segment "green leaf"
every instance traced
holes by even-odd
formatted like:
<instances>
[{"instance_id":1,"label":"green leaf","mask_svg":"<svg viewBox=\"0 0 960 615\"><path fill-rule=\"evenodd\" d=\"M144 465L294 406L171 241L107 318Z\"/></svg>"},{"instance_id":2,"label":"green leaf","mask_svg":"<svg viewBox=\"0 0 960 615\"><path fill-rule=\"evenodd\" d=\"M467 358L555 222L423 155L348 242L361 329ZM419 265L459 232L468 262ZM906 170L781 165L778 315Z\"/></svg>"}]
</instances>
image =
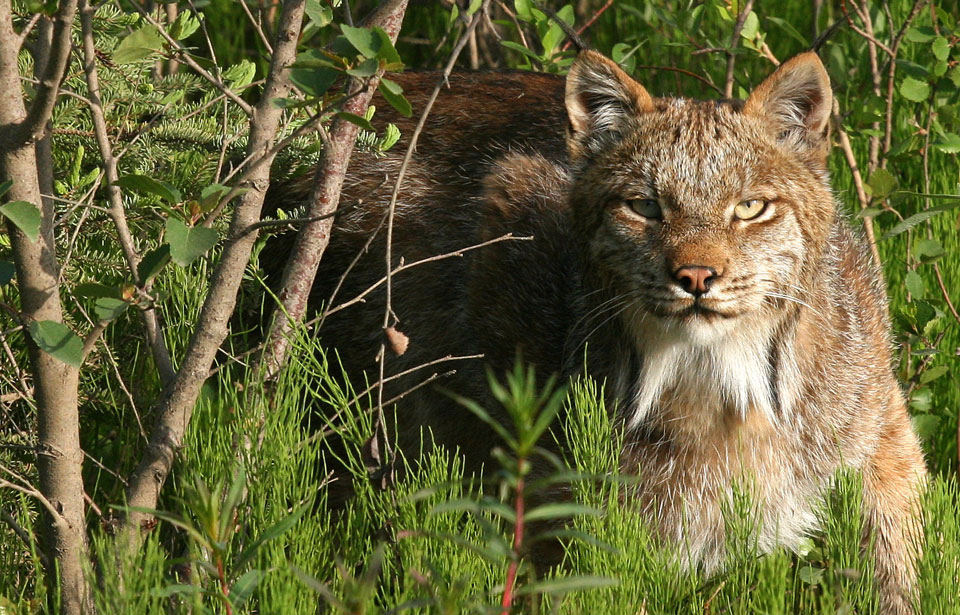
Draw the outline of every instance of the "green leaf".
<instances>
[{"instance_id":1,"label":"green leaf","mask_svg":"<svg viewBox=\"0 0 960 615\"><path fill-rule=\"evenodd\" d=\"M902 96L908 100L916 102L921 102L926 100L930 93L930 87L928 83L919 80L912 77L906 77L900 85L900 92Z\"/></svg>"},{"instance_id":2,"label":"green leaf","mask_svg":"<svg viewBox=\"0 0 960 615\"><path fill-rule=\"evenodd\" d=\"M9 219L27 238L32 243L37 243L39 236L41 221L41 214L39 209L33 204L23 201L16 201L0 206L0 214Z\"/></svg>"},{"instance_id":3,"label":"green leaf","mask_svg":"<svg viewBox=\"0 0 960 615\"><path fill-rule=\"evenodd\" d=\"M937 206L924 210L905 219L897 224L879 239L884 240L907 231L933 217L943 212L953 210L960 207L960 203L948 204L950 205ZM898 195L902 194L913 196L926 196L930 198L960 198L953 195L922 195L915 193L909 193L899 192Z\"/></svg>"},{"instance_id":4,"label":"green leaf","mask_svg":"<svg viewBox=\"0 0 960 615\"><path fill-rule=\"evenodd\" d=\"M405 117L411 117L412 113L412 108L409 102L402 94L403 91L400 85L386 78L382 78L378 88L381 94L388 103L399 113Z\"/></svg>"},{"instance_id":5,"label":"green leaf","mask_svg":"<svg viewBox=\"0 0 960 615\"><path fill-rule=\"evenodd\" d=\"M388 34L380 27L374 27L374 33L380 38L380 46L378 51L377 58L382 61L391 66L390 70L397 70L402 68L403 64L399 54L396 50Z\"/></svg>"},{"instance_id":6,"label":"green leaf","mask_svg":"<svg viewBox=\"0 0 960 615\"><path fill-rule=\"evenodd\" d=\"M922 387L924 388L919 388L914 391L909 402L911 407L920 412L927 412L932 408L933 394L932 390L928 387Z\"/></svg>"},{"instance_id":7,"label":"green leaf","mask_svg":"<svg viewBox=\"0 0 960 615\"><path fill-rule=\"evenodd\" d=\"M905 39L911 42L924 43L932 40L937 36L933 28L925 26L913 27L908 29L905 35Z\"/></svg>"},{"instance_id":8,"label":"green leaf","mask_svg":"<svg viewBox=\"0 0 960 615\"><path fill-rule=\"evenodd\" d=\"M188 37L199 29L200 23L199 19L195 16L193 12L188 10L183 10L177 17L170 27L168 32L170 36L176 40L182 40Z\"/></svg>"},{"instance_id":9,"label":"green leaf","mask_svg":"<svg viewBox=\"0 0 960 615\"><path fill-rule=\"evenodd\" d=\"M81 366L83 358L83 342L74 332L62 323L51 321L33 321L28 325L28 330L34 341L40 349L67 364L77 368Z\"/></svg>"},{"instance_id":10,"label":"green leaf","mask_svg":"<svg viewBox=\"0 0 960 615\"><path fill-rule=\"evenodd\" d=\"M529 49L520 44L510 41L501 41L501 45L508 48L518 52L528 57L538 61L540 59L538 55Z\"/></svg>"},{"instance_id":11,"label":"green leaf","mask_svg":"<svg viewBox=\"0 0 960 615\"><path fill-rule=\"evenodd\" d=\"M119 293L117 288L109 286L96 282L86 282L77 285L73 291L75 296L89 298L119 298Z\"/></svg>"},{"instance_id":12,"label":"green leaf","mask_svg":"<svg viewBox=\"0 0 960 615\"><path fill-rule=\"evenodd\" d=\"M339 74L336 70L328 67L321 67L317 68L295 68L291 69L289 75L292 82L303 92L308 96L317 97L322 96L333 84L336 80Z\"/></svg>"},{"instance_id":13,"label":"green leaf","mask_svg":"<svg viewBox=\"0 0 960 615\"><path fill-rule=\"evenodd\" d=\"M7 261L0 261L0 286L3 286L11 282L15 275L15 267L14 263Z\"/></svg>"},{"instance_id":14,"label":"green leaf","mask_svg":"<svg viewBox=\"0 0 960 615\"><path fill-rule=\"evenodd\" d=\"M334 115L339 118L356 125L366 131L375 132L375 129L371 123L365 118L349 112L339 112Z\"/></svg>"},{"instance_id":15,"label":"green leaf","mask_svg":"<svg viewBox=\"0 0 960 615\"><path fill-rule=\"evenodd\" d=\"M805 37L789 22L783 19L775 17L765 17L767 21L775 24L796 41L804 48L810 48L810 43L809 39Z\"/></svg>"},{"instance_id":16,"label":"green leaf","mask_svg":"<svg viewBox=\"0 0 960 615\"><path fill-rule=\"evenodd\" d=\"M177 188L165 182L157 180L144 175L135 174L131 174L120 177L115 183L115 185L143 194L151 194L157 196L171 204L175 204L179 203L183 200L181 194Z\"/></svg>"},{"instance_id":17,"label":"green leaf","mask_svg":"<svg viewBox=\"0 0 960 615\"><path fill-rule=\"evenodd\" d=\"M921 375L920 380L920 384L927 384L941 377L949 372L949 367L941 365L927 369Z\"/></svg>"},{"instance_id":18,"label":"green leaf","mask_svg":"<svg viewBox=\"0 0 960 615\"><path fill-rule=\"evenodd\" d=\"M381 152L385 152L392 148L399 140L401 136L401 132L394 123L388 123L385 129L385 133L379 145L379 149Z\"/></svg>"},{"instance_id":19,"label":"green leaf","mask_svg":"<svg viewBox=\"0 0 960 615\"><path fill-rule=\"evenodd\" d=\"M805 566L800 569L798 575L801 580L808 585L816 585L820 583L824 575L824 570L820 568L816 568L812 566Z\"/></svg>"},{"instance_id":20,"label":"green leaf","mask_svg":"<svg viewBox=\"0 0 960 615\"><path fill-rule=\"evenodd\" d=\"M230 590L229 599L230 604L237 608L241 607L250 596L265 576L265 572L255 569L246 572L238 579L233 584Z\"/></svg>"},{"instance_id":21,"label":"green leaf","mask_svg":"<svg viewBox=\"0 0 960 615\"><path fill-rule=\"evenodd\" d=\"M347 74L354 77L361 78L371 77L378 72L380 65L378 59L367 59L350 69L346 70Z\"/></svg>"},{"instance_id":22,"label":"green leaf","mask_svg":"<svg viewBox=\"0 0 960 615\"><path fill-rule=\"evenodd\" d=\"M242 88L250 84L254 79L256 72L256 65L249 60L244 59L238 63L231 66L222 73L222 77L232 88Z\"/></svg>"},{"instance_id":23,"label":"green leaf","mask_svg":"<svg viewBox=\"0 0 960 615\"><path fill-rule=\"evenodd\" d=\"M872 218L877 216L884 212L882 208L866 207L868 208L863 208L857 211L855 215L858 218Z\"/></svg>"},{"instance_id":24,"label":"green leaf","mask_svg":"<svg viewBox=\"0 0 960 615\"><path fill-rule=\"evenodd\" d=\"M307 0L304 11L314 25L321 28L326 26L333 20L333 13L332 9L319 0Z\"/></svg>"},{"instance_id":25,"label":"green leaf","mask_svg":"<svg viewBox=\"0 0 960 615\"><path fill-rule=\"evenodd\" d=\"M529 522L539 520L566 518L580 515L589 516L598 516L601 512L594 508L579 504L559 502L545 504L528 511L524 519Z\"/></svg>"},{"instance_id":26,"label":"green leaf","mask_svg":"<svg viewBox=\"0 0 960 615\"><path fill-rule=\"evenodd\" d=\"M113 52L113 61L120 65L135 62L146 58L163 48L164 39L155 25L146 25L124 38Z\"/></svg>"},{"instance_id":27,"label":"green leaf","mask_svg":"<svg viewBox=\"0 0 960 615\"><path fill-rule=\"evenodd\" d=\"M759 32L759 19L757 15L754 11L750 11L745 20L740 35L741 37L749 41L753 40Z\"/></svg>"},{"instance_id":28,"label":"green leaf","mask_svg":"<svg viewBox=\"0 0 960 615\"><path fill-rule=\"evenodd\" d=\"M380 49L381 41L380 37L370 29L354 27L344 24L340 26L343 35L356 50L363 56L367 58L376 58Z\"/></svg>"},{"instance_id":29,"label":"green leaf","mask_svg":"<svg viewBox=\"0 0 960 615\"><path fill-rule=\"evenodd\" d=\"M941 422L940 417L930 414L919 414L913 416L911 420L913 425L914 430L921 439L927 440L935 436L939 431L939 427Z\"/></svg>"},{"instance_id":30,"label":"green leaf","mask_svg":"<svg viewBox=\"0 0 960 615\"><path fill-rule=\"evenodd\" d=\"M947 133L942 135L934 145L935 148L946 153L951 154L960 153L960 135L952 133Z\"/></svg>"},{"instance_id":31,"label":"green leaf","mask_svg":"<svg viewBox=\"0 0 960 615\"><path fill-rule=\"evenodd\" d=\"M517 595L564 593L589 589L608 587L620 585L620 581L615 578L591 575L571 575L527 584L521 587L516 591Z\"/></svg>"},{"instance_id":32,"label":"green leaf","mask_svg":"<svg viewBox=\"0 0 960 615\"><path fill-rule=\"evenodd\" d=\"M872 196L877 199L881 199L885 198L894 192L898 184L897 180L887 169L878 168L873 172L868 181Z\"/></svg>"},{"instance_id":33,"label":"green leaf","mask_svg":"<svg viewBox=\"0 0 960 615\"><path fill-rule=\"evenodd\" d=\"M924 297L926 291L925 284L921 276L915 271L910 270L906 275L904 282L907 289L915 299Z\"/></svg>"},{"instance_id":34,"label":"green leaf","mask_svg":"<svg viewBox=\"0 0 960 615\"><path fill-rule=\"evenodd\" d=\"M944 62L948 59L950 52L950 46L946 38L942 36L936 37L931 46L932 51L937 60Z\"/></svg>"},{"instance_id":35,"label":"green leaf","mask_svg":"<svg viewBox=\"0 0 960 615\"><path fill-rule=\"evenodd\" d=\"M14 182L10 179L0 183L0 196L6 193L12 186Z\"/></svg>"},{"instance_id":36,"label":"green leaf","mask_svg":"<svg viewBox=\"0 0 960 615\"><path fill-rule=\"evenodd\" d=\"M145 254L138 265L137 269L138 277L142 286L146 286L161 272L164 267L170 260L170 248L169 244L164 244Z\"/></svg>"},{"instance_id":37,"label":"green leaf","mask_svg":"<svg viewBox=\"0 0 960 615\"><path fill-rule=\"evenodd\" d=\"M243 550L237 558L233 565L237 569L241 569L255 556L262 545L281 536L291 529L311 506L308 502L297 508L294 512L266 530L249 546Z\"/></svg>"},{"instance_id":38,"label":"green leaf","mask_svg":"<svg viewBox=\"0 0 960 615\"><path fill-rule=\"evenodd\" d=\"M108 297L102 297L97 299L94 305L94 309L98 319L100 322L113 320L120 316L126 310L129 305L125 300Z\"/></svg>"},{"instance_id":39,"label":"green leaf","mask_svg":"<svg viewBox=\"0 0 960 615\"><path fill-rule=\"evenodd\" d=\"M173 218L168 218L165 228L166 240L170 247L170 258L179 265L187 266L211 249L218 242L218 234L215 229L200 227L188 227L180 220Z\"/></svg>"},{"instance_id":40,"label":"green leaf","mask_svg":"<svg viewBox=\"0 0 960 615\"><path fill-rule=\"evenodd\" d=\"M945 251L940 242L934 239L919 239L914 243L913 252L918 259L925 264L935 262L944 256Z\"/></svg>"}]
</instances>

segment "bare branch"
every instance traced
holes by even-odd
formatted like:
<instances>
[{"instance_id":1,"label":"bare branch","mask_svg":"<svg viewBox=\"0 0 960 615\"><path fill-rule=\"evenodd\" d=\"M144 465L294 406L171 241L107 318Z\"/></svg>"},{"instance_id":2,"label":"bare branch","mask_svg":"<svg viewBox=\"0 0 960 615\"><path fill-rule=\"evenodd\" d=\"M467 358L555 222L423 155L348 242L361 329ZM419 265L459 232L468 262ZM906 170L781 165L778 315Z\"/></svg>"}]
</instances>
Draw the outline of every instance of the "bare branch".
<instances>
[{"instance_id":1,"label":"bare branch","mask_svg":"<svg viewBox=\"0 0 960 615\"><path fill-rule=\"evenodd\" d=\"M278 310L267 334L267 341L261 361L269 377L277 371L285 359L291 323L301 321L306 311L308 297L322 256L328 245L333 222L331 214L337 210L343 183L359 129L355 124L339 118L333 121L328 140L324 143L323 158L316 172L306 217L319 219L301 226L282 277ZM385 0L362 23L366 26L380 26L395 42L408 0ZM350 94L357 94L343 105L344 111L362 116L379 82L379 73L365 83L352 86Z\"/></svg>"},{"instance_id":2,"label":"bare branch","mask_svg":"<svg viewBox=\"0 0 960 615\"><path fill-rule=\"evenodd\" d=\"M3 520L11 529L25 544L30 549L37 548L37 553L45 567L49 566L49 561L46 555L36 542L33 536L24 529L6 510L0 509L0 520Z\"/></svg>"},{"instance_id":3,"label":"bare branch","mask_svg":"<svg viewBox=\"0 0 960 615\"><path fill-rule=\"evenodd\" d=\"M726 75L725 79L724 94L725 98L733 98L734 73L736 60L736 56L733 50L739 45L740 36L746 20L752 10L754 0L747 0L744 4L737 18L732 35L730 43L726 51L727 59Z\"/></svg>"},{"instance_id":4,"label":"bare branch","mask_svg":"<svg viewBox=\"0 0 960 615\"><path fill-rule=\"evenodd\" d=\"M214 271L206 299L180 369L175 379L165 390L155 412L157 419L142 459L130 477L126 494L129 507L154 508L161 488L169 473L189 422L201 386L206 379L218 349L227 335L229 321L233 312L238 290L258 233L245 233L245 229L259 220L264 195L269 184L271 160L264 160L257 172L250 176L246 191L234 211L219 263ZM304 0L285 0L277 29L277 36L268 77L260 100L252 111L248 156L258 157L269 149L275 140L282 113L271 101L287 94L290 87L285 71L295 60L304 9ZM148 518L145 513L132 511L127 514L122 534L134 545L138 543L140 526Z\"/></svg>"},{"instance_id":5,"label":"bare branch","mask_svg":"<svg viewBox=\"0 0 960 615\"><path fill-rule=\"evenodd\" d=\"M89 0L82 0L80 11L82 33L83 63L88 89L88 105L93 123L96 140L101 156L107 181L106 189L109 205L109 213L114 225L132 281L138 286L142 285L137 268L140 258L128 225L119 185L118 161L113 153L101 100L99 79L93 29L94 8L89 4ZM174 368L159 325L155 310L152 306L141 311L146 336L163 385L167 385L174 378Z\"/></svg>"},{"instance_id":6,"label":"bare branch","mask_svg":"<svg viewBox=\"0 0 960 615\"><path fill-rule=\"evenodd\" d=\"M507 240L532 240L532 237L518 237L510 233L481 243L445 253L425 258L407 264L401 263L397 266L390 269L389 273L353 298L335 307L325 310L321 318L325 319L326 317L349 307L364 300L366 296L389 281L391 277L411 268L444 259L461 256L467 252Z\"/></svg>"},{"instance_id":7,"label":"bare branch","mask_svg":"<svg viewBox=\"0 0 960 615\"><path fill-rule=\"evenodd\" d=\"M54 20L51 44L47 56L46 65L42 71L35 95L26 117L16 130L16 140L23 142L39 139L51 115L58 96L59 88L67 66L71 48L71 31L77 7L77 0L67 0L62 2ZM19 95L20 91L18 87L15 93Z\"/></svg>"}]
</instances>

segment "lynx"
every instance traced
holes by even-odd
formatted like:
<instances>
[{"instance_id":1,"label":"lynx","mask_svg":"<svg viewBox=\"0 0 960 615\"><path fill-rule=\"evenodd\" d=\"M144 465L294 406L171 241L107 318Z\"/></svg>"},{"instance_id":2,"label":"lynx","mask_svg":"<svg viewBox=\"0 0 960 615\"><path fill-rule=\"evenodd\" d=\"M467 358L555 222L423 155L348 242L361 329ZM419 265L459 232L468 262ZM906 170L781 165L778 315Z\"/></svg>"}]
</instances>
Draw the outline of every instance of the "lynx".
<instances>
[{"instance_id":1,"label":"lynx","mask_svg":"<svg viewBox=\"0 0 960 615\"><path fill-rule=\"evenodd\" d=\"M433 372L457 371L437 382L493 406L482 375L485 365L502 374L520 354L542 374L573 374L584 369L606 385L607 403L624 436L621 467L639 478L630 496L664 538L682 543L695 564L711 571L720 565L724 554L724 503L738 479L752 479L760 511L759 544L796 546L817 525L817 506L841 466L862 472L865 517L873 534L882 613L911 614L912 559L916 554L916 506L927 471L892 369L886 296L880 273L863 241L837 210L827 172L832 95L827 74L815 53L804 53L783 64L742 102L655 98L602 54L582 51L565 79L530 73L455 75L430 116L396 212L393 253L407 263L512 233L532 241L507 241L407 270L395 278L392 306L410 349L386 361L389 375L444 357L483 354L483 360L453 362L390 381L391 394L409 389ZM384 175L395 177L401 153L356 158L343 201L365 196L364 204L341 213L312 298L316 307L328 301L341 275L383 218L389 187L375 188ZM436 439L481 464L497 439L448 397L425 385L404 396L396 410L403 444L428 425ZM329 317L321 331L355 382L375 376L384 305L383 294ZM382 236L358 262L338 294L348 299L384 275ZM414 104L421 101L437 77L410 73L401 80Z\"/></svg>"}]
</instances>

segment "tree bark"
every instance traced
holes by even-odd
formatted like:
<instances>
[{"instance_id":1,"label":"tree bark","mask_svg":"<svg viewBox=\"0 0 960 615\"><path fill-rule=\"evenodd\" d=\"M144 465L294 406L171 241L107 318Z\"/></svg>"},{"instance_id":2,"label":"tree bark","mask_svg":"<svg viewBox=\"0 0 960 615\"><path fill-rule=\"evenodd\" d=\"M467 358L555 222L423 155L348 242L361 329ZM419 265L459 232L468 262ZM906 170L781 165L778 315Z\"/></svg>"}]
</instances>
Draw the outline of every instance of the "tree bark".
<instances>
[{"instance_id":1,"label":"tree bark","mask_svg":"<svg viewBox=\"0 0 960 615\"><path fill-rule=\"evenodd\" d=\"M259 221L261 207L270 179L270 167L274 157L267 155L275 139L282 112L272 101L286 95L290 86L284 70L295 60L304 9L304 0L286 0L283 5L269 74L260 100L253 111L249 144L247 153L251 159L259 159L249 177L247 188L233 214L221 257L213 274L209 291L180 369L170 386L166 388L155 412L157 419L146 450L139 464L131 476L126 494L129 507L155 509L160 490L170 471L177 451L180 447L201 387L208 375L217 351L227 335L229 321L234 309L238 290L257 235L249 229ZM130 511L120 537L131 541L131 545L139 545L140 527L150 514L140 511Z\"/></svg>"},{"instance_id":2,"label":"tree bark","mask_svg":"<svg viewBox=\"0 0 960 615\"><path fill-rule=\"evenodd\" d=\"M337 118L332 124L328 142L324 144L323 158L316 172L308 212L304 217L318 219L302 226L298 233L284 272L278 297L281 308L275 311L261 360L269 377L276 373L285 360L289 337L293 324L302 320L306 312L307 300L317 272L320 260L329 242L342 187L359 129L356 124ZM392 41L396 41L408 0L384 0L363 22L366 27L378 26L384 29ZM358 115L364 114L377 87L382 73L378 73L347 101L342 110Z\"/></svg>"},{"instance_id":3,"label":"tree bark","mask_svg":"<svg viewBox=\"0 0 960 615\"><path fill-rule=\"evenodd\" d=\"M53 23L49 47L36 55L46 59L39 71L39 86L28 111L24 102L17 61L19 37L13 28L10 0L0 0L0 180L14 180L6 198L12 201L25 201L37 206L41 213L40 240L32 243L13 223L7 224L14 255L22 318L26 324L35 321L63 322L59 291L59 271L54 238L54 208L51 200L42 198L37 148L51 115L69 56L71 28L75 16L77 0L63 1ZM77 396L78 370L42 352L24 332L28 348L37 406L37 430L39 490L57 512L45 511L42 534L44 549L51 564L47 571L53 582L58 572L63 614L78 615L93 609L84 573L87 555L82 476L83 453L80 447Z\"/></svg>"}]
</instances>

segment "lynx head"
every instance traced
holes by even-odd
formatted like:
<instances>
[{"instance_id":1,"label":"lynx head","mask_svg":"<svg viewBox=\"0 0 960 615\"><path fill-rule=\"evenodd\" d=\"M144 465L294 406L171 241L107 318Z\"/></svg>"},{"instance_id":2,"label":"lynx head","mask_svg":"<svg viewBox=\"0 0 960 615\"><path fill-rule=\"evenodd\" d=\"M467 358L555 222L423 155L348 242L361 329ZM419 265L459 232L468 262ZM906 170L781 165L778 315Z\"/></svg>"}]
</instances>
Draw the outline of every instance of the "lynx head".
<instances>
[{"instance_id":1,"label":"lynx head","mask_svg":"<svg viewBox=\"0 0 960 615\"><path fill-rule=\"evenodd\" d=\"M573 166L572 208L593 275L625 305L623 317L645 349L682 346L684 352L705 355L703 369L718 373L745 370L723 395L735 406L770 405L758 382L771 380L764 367L773 331L786 315L805 303L836 213L826 167L831 96L828 76L815 53L804 53L785 63L753 91L747 101L697 101L678 98L656 99L609 60L589 50L580 55L567 77L568 145Z\"/></svg>"}]
</instances>

